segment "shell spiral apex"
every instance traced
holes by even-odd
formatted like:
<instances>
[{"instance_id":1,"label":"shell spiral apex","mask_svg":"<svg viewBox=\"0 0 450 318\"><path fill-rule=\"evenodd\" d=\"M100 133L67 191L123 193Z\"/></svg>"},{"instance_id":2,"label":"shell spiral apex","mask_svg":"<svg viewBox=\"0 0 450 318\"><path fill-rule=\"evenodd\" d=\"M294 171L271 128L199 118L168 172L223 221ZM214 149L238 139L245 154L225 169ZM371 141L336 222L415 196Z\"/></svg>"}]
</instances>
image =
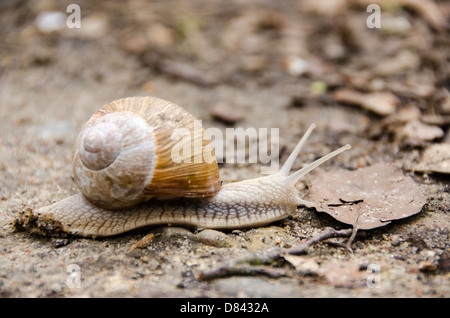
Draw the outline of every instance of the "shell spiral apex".
<instances>
[{"instance_id":1,"label":"shell spiral apex","mask_svg":"<svg viewBox=\"0 0 450 318\"><path fill-rule=\"evenodd\" d=\"M105 168L112 164L119 155L121 150L122 142L122 134L118 126L108 121L112 115L101 117L93 126L86 128L82 135L79 146L80 159L85 167L92 170L100 170Z\"/></svg>"}]
</instances>

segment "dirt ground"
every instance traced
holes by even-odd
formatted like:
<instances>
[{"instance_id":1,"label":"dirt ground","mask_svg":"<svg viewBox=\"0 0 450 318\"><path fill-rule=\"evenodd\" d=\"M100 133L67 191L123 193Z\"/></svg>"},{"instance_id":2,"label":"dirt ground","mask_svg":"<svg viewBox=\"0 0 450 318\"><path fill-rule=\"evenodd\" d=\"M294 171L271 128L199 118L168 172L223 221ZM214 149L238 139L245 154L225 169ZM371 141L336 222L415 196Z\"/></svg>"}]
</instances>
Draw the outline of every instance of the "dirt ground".
<instances>
[{"instance_id":1,"label":"dirt ground","mask_svg":"<svg viewBox=\"0 0 450 318\"><path fill-rule=\"evenodd\" d=\"M378 1L351 0L329 1L109 1L105 2L77 1L81 11L81 28L66 27L67 6L74 1L1 1L0 6L0 243L0 297L449 297L449 214L450 207L449 174L414 171L429 145L450 143L449 1L425 0L421 2L404 0ZM95 110L114 99L138 95L164 98L184 107L202 121L205 127L279 128L280 161L284 161L311 122L318 125L295 164L297 168L349 142L353 148L322 166L327 171L340 168L352 170L380 162L393 163L414 179L427 197L427 202L420 213L376 229L358 232L350 252L341 244L346 238L335 238L311 246L306 254L293 259L284 258L265 264L248 264L248 270L202 280L204 273L237 259L276 248L293 246L329 227L340 229L349 227L324 214L300 206L293 217L265 227L228 232L190 230L174 227L152 228L103 239L54 239L14 230L12 224L18 212L43 206L79 192L69 173L72 146L81 127ZM225 164L220 165L221 181L230 182L258 176L262 164ZM381 28L369 28L367 6L377 2L381 8ZM387 94L388 98L375 98L375 106L351 99L351 92ZM305 195L317 171L313 171L297 184L299 191ZM142 249L131 247L151 232L156 238ZM60 15L44 15L55 11L63 12L63 24Z\"/></svg>"}]
</instances>

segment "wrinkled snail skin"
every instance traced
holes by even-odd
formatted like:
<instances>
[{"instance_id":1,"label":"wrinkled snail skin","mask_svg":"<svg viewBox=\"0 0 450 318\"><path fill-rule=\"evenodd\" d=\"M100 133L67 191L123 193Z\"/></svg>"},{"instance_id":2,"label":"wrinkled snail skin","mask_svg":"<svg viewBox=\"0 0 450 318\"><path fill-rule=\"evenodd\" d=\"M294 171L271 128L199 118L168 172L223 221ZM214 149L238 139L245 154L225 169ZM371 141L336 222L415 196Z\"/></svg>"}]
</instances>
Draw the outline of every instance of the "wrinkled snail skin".
<instances>
[{"instance_id":1,"label":"wrinkled snail skin","mask_svg":"<svg viewBox=\"0 0 450 318\"><path fill-rule=\"evenodd\" d=\"M33 216L37 221L38 226L47 229L57 224L58 231L85 237L100 237L111 236L147 226L172 224L198 228L227 229L247 228L265 225L292 215L299 205L315 206L315 204L301 199L295 185L298 180L324 162L350 148L348 144L322 157L290 175L290 170L301 149L316 125L311 125L279 171L271 175L227 184L220 186L217 162L211 164L177 165L171 162L168 156L170 149L162 141L167 140L172 128L167 131L167 125L180 125L184 115L181 108L169 102L153 98L129 98L109 104L93 115L86 125L86 129L95 131L97 116L102 120L117 110L129 112L132 107L132 114L144 112L145 121L159 126L152 129L151 135L157 137L149 144L154 144L157 149L148 153L157 160L152 169L151 183L146 186L148 180L142 177L145 183L133 188L132 198L127 200L122 207L119 197L127 194L126 184L129 172L117 172L115 165L123 164L124 159L111 159L110 154L100 154L101 159L108 162L105 168L97 169L97 161L84 168L84 161L89 161L91 157L80 161L80 143L84 143L83 147L89 150L93 149L93 156L98 156L98 148L107 139L117 140L122 137L104 137L99 131L86 138L84 129L74 146L74 179L80 187L85 186L86 191L34 211ZM180 189L181 197L169 199L176 193L174 183L187 188ZM159 189L155 179L162 179L162 193L158 194ZM186 112L187 124L192 126L192 116ZM111 190L116 192L111 200L105 195ZM89 197L96 188L101 188L101 196L95 193ZM117 186L110 182L120 178L121 183ZM82 184L77 179L92 178ZM212 147L207 140L203 147ZM172 182L168 175L175 177L176 182ZM171 110L168 115L164 113L167 107ZM126 153L127 158L132 158L132 153ZM168 124L164 122L167 117L171 118ZM135 188L139 188L142 193L136 193ZM120 151L107 147L121 155ZM150 108L152 115L145 112ZM125 142L133 143L133 138ZM100 121L100 128L105 124ZM139 153L139 157L147 158ZM95 139L100 135L100 141Z\"/></svg>"},{"instance_id":2,"label":"wrinkled snail skin","mask_svg":"<svg viewBox=\"0 0 450 318\"><path fill-rule=\"evenodd\" d=\"M224 229L232 229L261 226L287 217L296 211L297 203L293 200L294 196L287 193L281 177L271 176L237 182L224 185L221 190L216 196L208 198L182 198L171 200L151 200L134 207L116 211L102 209L88 202L82 195L78 194L36 211L39 215L58 221L64 232L81 236L98 237L117 235L135 229L155 225L165 225L170 224L201 228Z\"/></svg>"}]
</instances>

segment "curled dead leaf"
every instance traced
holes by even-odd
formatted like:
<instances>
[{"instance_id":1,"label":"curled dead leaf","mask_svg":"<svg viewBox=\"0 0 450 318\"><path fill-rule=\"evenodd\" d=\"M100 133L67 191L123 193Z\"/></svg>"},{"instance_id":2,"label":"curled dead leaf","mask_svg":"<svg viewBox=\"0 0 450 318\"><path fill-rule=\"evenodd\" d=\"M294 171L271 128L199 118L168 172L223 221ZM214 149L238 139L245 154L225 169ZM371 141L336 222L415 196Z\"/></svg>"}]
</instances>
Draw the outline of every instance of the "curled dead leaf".
<instances>
[{"instance_id":1,"label":"curled dead leaf","mask_svg":"<svg viewBox=\"0 0 450 318\"><path fill-rule=\"evenodd\" d=\"M319 263L313 258L309 257L295 255L291 255L287 254L282 256L284 257L283 258L293 266L294 266L297 272L302 275L320 276L321 275Z\"/></svg>"},{"instance_id":2,"label":"curled dead leaf","mask_svg":"<svg viewBox=\"0 0 450 318\"><path fill-rule=\"evenodd\" d=\"M397 131L397 136L407 144L415 145L419 145L424 142L433 140L437 138L440 138L444 136L444 131L440 127L432 125L428 125L423 123L418 120L414 120L409 122L405 125L400 127Z\"/></svg>"},{"instance_id":3,"label":"curled dead leaf","mask_svg":"<svg viewBox=\"0 0 450 318\"><path fill-rule=\"evenodd\" d=\"M431 0L397 0L393 1L389 0L375 2L381 6L382 11L386 10L387 11L391 10L397 6L406 7L414 11L419 15L430 25L437 30L443 30L448 24L446 16L444 12L440 6L440 2ZM370 4L374 3L373 0L358 0L354 2L360 5L366 7ZM445 1L441 2L444 3Z\"/></svg>"},{"instance_id":4,"label":"curled dead leaf","mask_svg":"<svg viewBox=\"0 0 450 318\"><path fill-rule=\"evenodd\" d=\"M422 156L421 160L414 168L415 171L426 172L433 172L445 174L450 174L450 144L446 143L432 145L426 149Z\"/></svg>"},{"instance_id":5,"label":"curled dead leaf","mask_svg":"<svg viewBox=\"0 0 450 318\"><path fill-rule=\"evenodd\" d=\"M410 8L417 12L425 20L434 28L437 30L441 30L445 28L448 23L445 15L441 9L435 1L429 0L403 0L399 2L405 6Z\"/></svg>"},{"instance_id":6,"label":"curled dead leaf","mask_svg":"<svg viewBox=\"0 0 450 318\"><path fill-rule=\"evenodd\" d=\"M322 272L325 277L329 283L337 287L351 288L358 287L364 287L367 283L368 274L367 271L362 271L359 265L352 262L334 261L332 262L324 263L321 267Z\"/></svg>"},{"instance_id":7,"label":"curled dead leaf","mask_svg":"<svg viewBox=\"0 0 450 318\"><path fill-rule=\"evenodd\" d=\"M400 101L394 94L387 92L377 92L364 94L354 90L348 89L340 89L334 92L333 96L336 101L345 103L358 105L368 110L380 115L389 115L394 113Z\"/></svg>"},{"instance_id":8,"label":"curled dead leaf","mask_svg":"<svg viewBox=\"0 0 450 318\"><path fill-rule=\"evenodd\" d=\"M427 199L420 191L417 184L409 177L404 175L400 169L391 164L380 163L354 171L340 170L329 172L321 172L309 186L308 200L317 203L316 209L320 212L324 212L341 222L352 225L356 229L371 229L383 226L394 220L405 218L420 212Z\"/></svg>"}]
</instances>

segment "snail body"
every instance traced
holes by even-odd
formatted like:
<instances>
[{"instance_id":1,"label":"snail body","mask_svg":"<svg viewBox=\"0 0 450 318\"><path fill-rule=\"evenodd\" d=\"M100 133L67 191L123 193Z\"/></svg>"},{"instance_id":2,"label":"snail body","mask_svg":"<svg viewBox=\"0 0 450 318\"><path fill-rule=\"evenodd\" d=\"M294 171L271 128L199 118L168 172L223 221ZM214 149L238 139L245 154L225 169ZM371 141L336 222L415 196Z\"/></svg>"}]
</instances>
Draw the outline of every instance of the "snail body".
<instances>
[{"instance_id":1,"label":"snail body","mask_svg":"<svg viewBox=\"0 0 450 318\"><path fill-rule=\"evenodd\" d=\"M262 226L292 215L299 205L314 206L315 204L301 199L295 185L300 178L327 160L350 148L346 145L320 158L290 175L292 165L315 125L311 125L280 170L268 176L220 185L218 167L215 157L212 161L187 160L176 163L170 158L172 149L178 140L171 140L171 134L175 128L187 128L194 138L201 138L206 153L214 154L208 139L201 134L193 134L193 123L194 117L175 104L153 97L135 97L116 101L102 108L93 115L75 142L73 154L73 177L82 192L35 211L33 215L39 227L55 226L60 231L80 236L99 237L116 235L135 229L153 225L172 224L202 228L231 229ZM119 121L112 127L108 127L110 118ZM191 160L198 154L190 153ZM106 153L100 152L106 144ZM127 150L121 149L125 145Z\"/></svg>"}]
</instances>

